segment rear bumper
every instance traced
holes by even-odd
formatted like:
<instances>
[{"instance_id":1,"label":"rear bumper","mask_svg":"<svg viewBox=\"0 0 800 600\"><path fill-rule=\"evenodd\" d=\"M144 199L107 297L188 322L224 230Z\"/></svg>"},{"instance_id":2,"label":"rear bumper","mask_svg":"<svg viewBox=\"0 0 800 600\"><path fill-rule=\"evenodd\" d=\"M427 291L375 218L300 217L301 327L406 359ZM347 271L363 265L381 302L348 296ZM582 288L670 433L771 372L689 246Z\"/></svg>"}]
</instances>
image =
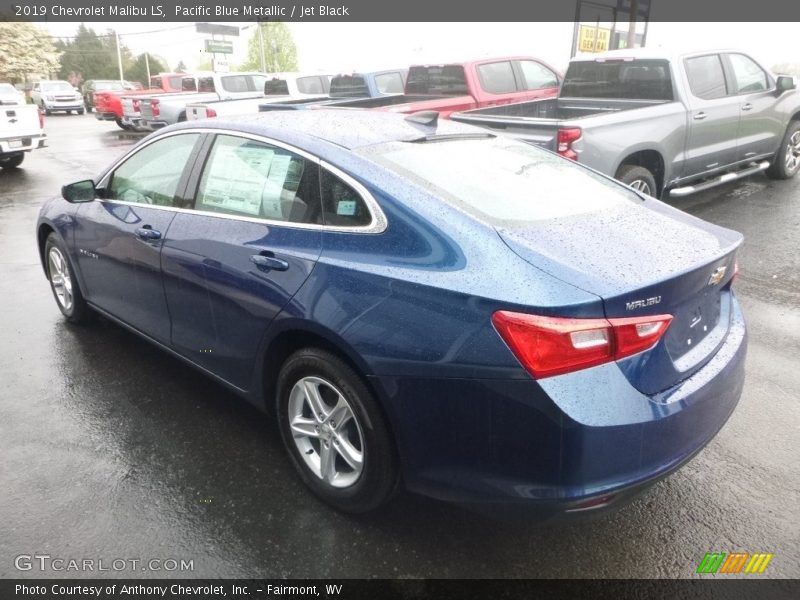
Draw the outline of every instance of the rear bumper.
<instances>
[{"instance_id":1,"label":"rear bumper","mask_svg":"<svg viewBox=\"0 0 800 600\"><path fill-rule=\"evenodd\" d=\"M95 118L99 120L115 120L119 117L113 112L103 112L95 111Z\"/></svg>"},{"instance_id":2,"label":"rear bumper","mask_svg":"<svg viewBox=\"0 0 800 600\"><path fill-rule=\"evenodd\" d=\"M140 120L139 126L150 130L154 130L159 129L165 127L169 125L166 121L160 120L149 120L144 118Z\"/></svg>"},{"instance_id":3,"label":"rear bumper","mask_svg":"<svg viewBox=\"0 0 800 600\"><path fill-rule=\"evenodd\" d=\"M10 154L14 154L31 150L45 147L47 138L46 134L42 133L34 135L9 138L0 140L0 155Z\"/></svg>"},{"instance_id":4,"label":"rear bumper","mask_svg":"<svg viewBox=\"0 0 800 600\"><path fill-rule=\"evenodd\" d=\"M712 440L736 407L743 387L747 334L740 308L734 299L732 325L725 342L711 361L687 380L655 396L642 395L629 384L615 363L544 380L481 380L382 378L374 380L377 388L382 391L397 440L407 488L419 493L456 502L481 503L496 501L515 501L550 509L574 510L589 500L610 496L609 503L641 490L680 467Z\"/></svg>"}]
</instances>

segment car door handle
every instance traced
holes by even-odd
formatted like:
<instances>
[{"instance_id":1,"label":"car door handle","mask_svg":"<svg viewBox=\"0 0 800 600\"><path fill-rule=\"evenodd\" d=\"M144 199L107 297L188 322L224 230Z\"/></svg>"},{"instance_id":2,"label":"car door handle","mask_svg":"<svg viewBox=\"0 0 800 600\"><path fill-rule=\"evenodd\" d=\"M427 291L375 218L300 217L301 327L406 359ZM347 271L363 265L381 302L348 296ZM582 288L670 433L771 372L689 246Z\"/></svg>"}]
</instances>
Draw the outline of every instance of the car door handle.
<instances>
[{"instance_id":1,"label":"car door handle","mask_svg":"<svg viewBox=\"0 0 800 600\"><path fill-rule=\"evenodd\" d=\"M135 234L139 239L148 241L151 240L160 240L162 235L160 231L152 229L152 226L144 226L144 227L136 229Z\"/></svg>"},{"instance_id":2,"label":"car door handle","mask_svg":"<svg viewBox=\"0 0 800 600\"><path fill-rule=\"evenodd\" d=\"M267 254L257 254L251 256L251 260L260 270L269 270L286 271L289 267L289 263L286 261Z\"/></svg>"},{"instance_id":3,"label":"car door handle","mask_svg":"<svg viewBox=\"0 0 800 600\"><path fill-rule=\"evenodd\" d=\"M708 115L704 112L700 112L696 114L693 117L694 120L702 120L706 118L707 116Z\"/></svg>"},{"instance_id":4,"label":"car door handle","mask_svg":"<svg viewBox=\"0 0 800 600\"><path fill-rule=\"evenodd\" d=\"M751 103L747 103L741 107L741 110L744 111L748 111L752 109L753 107Z\"/></svg>"}]
</instances>

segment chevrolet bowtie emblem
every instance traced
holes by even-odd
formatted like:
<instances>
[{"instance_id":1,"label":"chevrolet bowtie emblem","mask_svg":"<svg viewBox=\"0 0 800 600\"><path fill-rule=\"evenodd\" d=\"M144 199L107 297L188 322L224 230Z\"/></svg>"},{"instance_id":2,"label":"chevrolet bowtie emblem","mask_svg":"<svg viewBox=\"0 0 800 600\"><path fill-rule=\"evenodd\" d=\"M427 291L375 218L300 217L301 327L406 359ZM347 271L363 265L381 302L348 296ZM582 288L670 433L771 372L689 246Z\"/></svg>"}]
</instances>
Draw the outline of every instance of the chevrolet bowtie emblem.
<instances>
[{"instance_id":1,"label":"chevrolet bowtie emblem","mask_svg":"<svg viewBox=\"0 0 800 600\"><path fill-rule=\"evenodd\" d=\"M723 279L727 269L725 266L723 266L718 268L713 272L708 281L708 285L710 286L719 284Z\"/></svg>"}]
</instances>

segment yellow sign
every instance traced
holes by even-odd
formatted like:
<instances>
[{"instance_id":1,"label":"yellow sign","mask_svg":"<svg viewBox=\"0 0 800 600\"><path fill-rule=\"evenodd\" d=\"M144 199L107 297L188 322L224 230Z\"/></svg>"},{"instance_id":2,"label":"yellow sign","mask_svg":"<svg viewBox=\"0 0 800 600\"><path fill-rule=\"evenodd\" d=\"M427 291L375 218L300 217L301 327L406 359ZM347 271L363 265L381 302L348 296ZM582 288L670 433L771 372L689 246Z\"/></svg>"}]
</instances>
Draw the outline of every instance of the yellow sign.
<instances>
[{"instance_id":1,"label":"yellow sign","mask_svg":"<svg viewBox=\"0 0 800 600\"><path fill-rule=\"evenodd\" d=\"M580 25L579 31L578 52L604 52L609 50L610 29L587 25Z\"/></svg>"}]
</instances>

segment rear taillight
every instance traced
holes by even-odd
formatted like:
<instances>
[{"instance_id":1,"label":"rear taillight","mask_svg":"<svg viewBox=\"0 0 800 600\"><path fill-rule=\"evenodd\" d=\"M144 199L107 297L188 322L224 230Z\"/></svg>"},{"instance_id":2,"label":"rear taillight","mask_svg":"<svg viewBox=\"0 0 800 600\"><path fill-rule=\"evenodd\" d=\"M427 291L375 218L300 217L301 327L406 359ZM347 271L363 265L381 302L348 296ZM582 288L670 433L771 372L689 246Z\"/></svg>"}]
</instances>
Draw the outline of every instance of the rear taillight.
<instances>
[{"instance_id":1,"label":"rear taillight","mask_svg":"<svg viewBox=\"0 0 800 600\"><path fill-rule=\"evenodd\" d=\"M215 118L218 116L217 115L216 111L212 108L206 108L206 117L209 118Z\"/></svg>"},{"instance_id":2,"label":"rear taillight","mask_svg":"<svg viewBox=\"0 0 800 600\"><path fill-rule=\"evenodd\" d=\"M140 112L141 108L140 107L140 100L138 99L133 99L132 102L132 107L133 111L138 112Z\"/></svg>"},{"instance_id":3,"label":"rear taillight","mask_svg":"<svg viewBox=\"0 0 800 600\"><path fill-rule=\"evenodd\" d=\"M672 319L672 315L665 315L612 319L584 319L551 317L497 310L491 318L496 329L523 366L536 378L543 378L583 369L623 358L649 349L662 337Z\"/></svg>"},{"instance_id":4,"label":"rear taillight","mask_svg":"<svg viewBox=\"0 0 800 600\"><path fill-rule=\"evenodd\" d=\"M158 99L154 99L150 101L151 105L151 110L153 118L154 117L160 116L160 109L159 105L160 101Z\"/></svg>"},{"instance_id":5,"label":"rear taillight","mask_svg":"<svg viewBox=\"0 0 800 600\"><path fill-rule=\"evenodd\" d=\"M582 137L582 130L579 128L559 128L557 134L557 153L572 160L577 160L578 156L574 149L572 148L572 144Z\"/></svg>"},{"instance_id":6,"label":"rear taillight","mask_svg":"<svg viewBox=\"0 0 800 600\"><path fill-rule=\"evenodd\" d=\"M44 129L45 123L45 115L44 111L40 110L38 112L40 129Z\"/></svg>"}]
</instances>

